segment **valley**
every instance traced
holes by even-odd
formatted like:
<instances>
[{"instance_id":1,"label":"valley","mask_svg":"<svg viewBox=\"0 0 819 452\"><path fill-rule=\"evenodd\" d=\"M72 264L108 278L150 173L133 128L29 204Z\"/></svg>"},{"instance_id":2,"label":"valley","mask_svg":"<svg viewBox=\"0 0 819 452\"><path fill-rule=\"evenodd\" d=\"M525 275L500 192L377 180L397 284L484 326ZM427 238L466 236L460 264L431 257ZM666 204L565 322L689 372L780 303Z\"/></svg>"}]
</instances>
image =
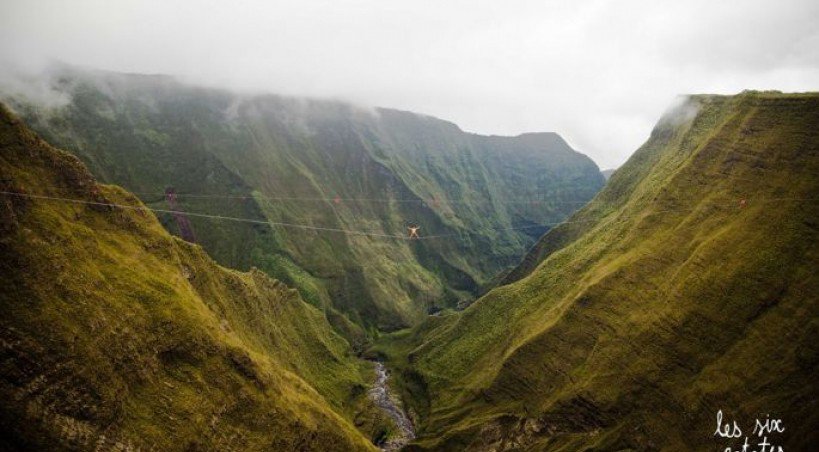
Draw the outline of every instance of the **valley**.
<instances>
[{"instance_id":1,"label":"valley","mask_svg":"<svg viewBox=\"0 0 819 452\"><path fill-rule=\"evenodd\" d=\"M741 419L776 419L789 427L777 437L791 450L806 450L815 439L818 298L819 95L748 91L734 96L692 95L662 115L644 145L606 181L596 165L553 132L504 137L470 134L443 120L396 110L369 110L340 102L235 93L187 85L165 76L130 75L60 67L47 80L67 101L50 106L5 93L0 123L0 275L0 396L9 402L2 412L0 448L15 450L478 450L702 450L712 447L714 416L724 410ZM417 239L407 235L409 227L420 227Z\"/></svg>"}]
</instances>

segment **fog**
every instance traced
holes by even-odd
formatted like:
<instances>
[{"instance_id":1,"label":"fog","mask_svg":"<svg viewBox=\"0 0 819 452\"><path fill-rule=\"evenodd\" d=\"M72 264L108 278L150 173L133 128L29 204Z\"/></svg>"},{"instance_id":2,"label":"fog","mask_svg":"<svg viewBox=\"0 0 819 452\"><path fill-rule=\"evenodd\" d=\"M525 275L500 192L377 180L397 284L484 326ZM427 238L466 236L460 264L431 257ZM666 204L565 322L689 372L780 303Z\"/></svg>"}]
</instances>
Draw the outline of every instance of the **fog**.
<instances>
[{"instance_id":1,"label":"fog","mask_svg":"<svg viewBox=\"0 0 819 452\"><path fill-rule=\"evenodd\" d=\"M487 134L514 134L537 131L556 131L604 168L619 166L647 137L652 126L681 93L735 93L746 89L819 90L819 2L807 0L745 1L506 1L425 0L273 1L213 2L3 0L0 18L0 72L37 70L50 60L114 71L170 74L194 83L240 90L343 99L367 106L381 106L416 111L453 121L465 130Z\"/></svg>"}]
</instances>

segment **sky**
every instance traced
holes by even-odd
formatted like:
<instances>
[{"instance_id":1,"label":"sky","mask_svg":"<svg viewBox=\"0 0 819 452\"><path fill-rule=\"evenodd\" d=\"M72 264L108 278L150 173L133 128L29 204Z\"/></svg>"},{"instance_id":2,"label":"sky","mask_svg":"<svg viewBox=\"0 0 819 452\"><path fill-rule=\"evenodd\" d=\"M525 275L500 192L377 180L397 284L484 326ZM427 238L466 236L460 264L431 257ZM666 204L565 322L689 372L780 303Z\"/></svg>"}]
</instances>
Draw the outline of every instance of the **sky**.
<instances>
[{"instance_id":1,"label":"sky","mask_svg":"<svg viewBox=\"0 0 819 452\"><path fill-rule=\"evenodd\" d=\"M775 89L785 91L819 91L819 1L809 0L544 1L420 0L179 1L0 0L0 71L16 68L33 71L54 60L93 68L125 72L170 74L190 83L247 91L339 99L364 105L405 109L450 120L467 131L485 134L514 135L526 132L555 131L605 169L619 166L646 140L656 120L679 95L689 93L736 93L746 89Z\"/></svg>"}]
</instances>

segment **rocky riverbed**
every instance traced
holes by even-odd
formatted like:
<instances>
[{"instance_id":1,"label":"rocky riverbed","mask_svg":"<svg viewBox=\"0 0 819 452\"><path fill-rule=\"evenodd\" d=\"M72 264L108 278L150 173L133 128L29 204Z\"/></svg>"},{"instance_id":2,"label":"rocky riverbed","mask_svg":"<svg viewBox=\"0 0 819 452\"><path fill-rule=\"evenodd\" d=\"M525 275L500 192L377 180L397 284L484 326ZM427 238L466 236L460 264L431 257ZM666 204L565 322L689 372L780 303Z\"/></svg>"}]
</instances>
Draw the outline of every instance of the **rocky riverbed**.
<instances>
[{"instance_id":1,"label":"rocky riverbed","mask_svg":"<svg viewBox=\"0 0 819 452\"><path fill-rule=\"evenodd\" d=\"M379 445L382 450L389 451L399 450L410 441L415 438L415 431L412 423L403 409L399 400L390 391L388 385L389 376L386 367L380 362L376 361L374 364L376 375L376 379L373 386L369 391L369 395L373 402L389 416L394 422L398 430L397 434L392 435L384 444Z\"/></svg>"}]
</instances>

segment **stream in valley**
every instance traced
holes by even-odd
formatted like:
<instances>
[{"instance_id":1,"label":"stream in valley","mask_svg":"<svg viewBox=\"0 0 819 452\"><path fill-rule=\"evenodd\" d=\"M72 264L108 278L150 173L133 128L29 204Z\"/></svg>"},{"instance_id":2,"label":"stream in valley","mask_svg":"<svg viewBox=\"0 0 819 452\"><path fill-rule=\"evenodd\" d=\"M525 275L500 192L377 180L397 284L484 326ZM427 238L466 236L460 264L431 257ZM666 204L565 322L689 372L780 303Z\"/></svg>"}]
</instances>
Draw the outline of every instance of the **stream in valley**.
<instances>
[{"instance_id":1,"label":"stream in valley","mask_svg":"<svg viewBox=\"0 0 819 452\"><path fill-rule=\"evenodd\" d=\"M381 449L387 451L394 451L399 450L410 441L415 438L415 431L412 423L400 404L397 397L391 395L388 385L388 375L386 367L379 361L374 362L376 375L376 379L373 386L368 393L373 402L393 420L399 430L397 434L384 443L380 445Z\"/></svg>"}]
</instances>

